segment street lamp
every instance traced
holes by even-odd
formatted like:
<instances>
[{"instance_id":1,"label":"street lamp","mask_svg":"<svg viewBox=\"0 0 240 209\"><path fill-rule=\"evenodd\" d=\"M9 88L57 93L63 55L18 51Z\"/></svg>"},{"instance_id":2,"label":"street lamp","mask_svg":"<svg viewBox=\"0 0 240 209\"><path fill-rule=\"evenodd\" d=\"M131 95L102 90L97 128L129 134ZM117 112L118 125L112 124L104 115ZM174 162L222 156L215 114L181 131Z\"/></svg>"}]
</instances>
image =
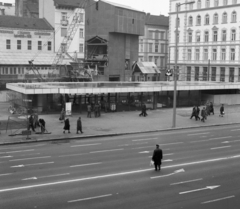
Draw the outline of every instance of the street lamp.
<instances>
[{"instance_id":1,"label":"street lamp","mask_svg":"<svg viewBox=\"0 0 240 209\"><path fill-rule=\"evenodd\" d=\"M176 126L176 108L177 92L177 68L178 56L177 58L178 52L178 29L179 25L178 16L179 10L181 5L191 4L195 3L195 1L191 1L189 2L181 3L177 3L176 8L177 12L176 10L177 17L176 20L176 24L175 41L175 61L174 78L174 88L173 105L173 121L172 128L175 128Z\"/></svg>"}]
</instances>

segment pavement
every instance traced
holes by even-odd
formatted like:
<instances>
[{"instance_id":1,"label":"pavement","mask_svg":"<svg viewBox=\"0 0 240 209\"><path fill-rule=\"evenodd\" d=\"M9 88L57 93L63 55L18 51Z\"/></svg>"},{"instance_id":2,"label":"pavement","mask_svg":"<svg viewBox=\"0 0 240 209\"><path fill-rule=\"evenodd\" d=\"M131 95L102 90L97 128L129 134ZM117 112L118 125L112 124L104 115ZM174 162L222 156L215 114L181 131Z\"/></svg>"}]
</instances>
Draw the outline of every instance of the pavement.
<instances>
[{"instance_id":1,"label":"pavement","mask_svg":"<svg viewBox=\"0 0 240 209\"><path fill-rule=\"evenodd\" d=\"M1 130L0 139L0 145L4 145L45 141L79 139L87 138L111 136L146 132L165 131L188 128L192 128L203 127L238 124L240 125L240 105L229 106L225 105L225 113L224 117L219 117L219 106L215 106L215 114L208 117L205 123L190 118L192 107L184 108L177 108L176 123L176 127L172 129L172 112L173 112L172 108L167 109L149 110L147 111L148 115L147 117L139 117L139 111L123 112L114 112L106 113L102 112L101 117L95 118L92 113L92 118L87 118L87 113L83 113L79 114L75 113L69 117L71 128L71 133L63 134L63 128L64 124L59 121L59 114L55 114L39 115L39 118L43 118L46 122L46 128L50 134L35 134L34 132L28 137L32 138L26 140L27 136L19 135L14 134L20 134L22 130L26 130L24 120L16 116L16 118L10 117L10 121L8 116L13 116L7 111L9 104L1 102L0 105L0 132ZM84 134L76 134L76 123L79 116L82 118L83 130Z\"/></svg>"}]
</instances>

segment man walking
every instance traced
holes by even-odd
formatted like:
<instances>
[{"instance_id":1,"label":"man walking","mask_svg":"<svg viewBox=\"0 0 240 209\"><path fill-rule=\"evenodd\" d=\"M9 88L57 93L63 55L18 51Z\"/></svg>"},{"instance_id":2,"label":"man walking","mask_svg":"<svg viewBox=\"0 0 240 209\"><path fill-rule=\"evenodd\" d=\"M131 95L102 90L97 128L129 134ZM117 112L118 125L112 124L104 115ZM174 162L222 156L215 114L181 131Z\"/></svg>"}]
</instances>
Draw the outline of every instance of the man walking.
<instances>
[{"instance_id":1,"label":"man walking","mask_svg":"<svg viewBox=\"0 0 240 209\"><path fill-rule=\"evenodd\" d=\"M82 133L83 133L82 128L82 124L81 117L79 117L79 119L77 121L77 133L76 131L77 135L79 131Z\"/></svg>"},{"instance_id":2,"label":"man walking","mask_svg":"<svg viewBox=\"0 0 240 209\"><path fill-rule=\"evenodd\" d=\"M224 113L225 115L224 110L224 105L222 103L222 106L220 108L220 115L218 116L223 117Z\"/></svg>"},{"instance_id":3,"label":"man walking","mask_svg":"<svg viewBox=\"0 0 240 209\"><path fill-rule=\"evenodd\" d=\"M91 118L91 108L92 110L90 103L87 105L87 117L90 118Z\"/></svg>"},{"instance_id":4,"label":"man walking","mask_svg":"<svg viewBox=\"0 0 240 209\"><path fill-rule=\"evenodd\" d=\"M153 153L152 159L154 163L155 168L156 172L157 170L161 170L161 166L163 155L163 153L161 149L160 149L158 144L157 143L156 148Z\"/></svg>"},{"instance_id":5,"label":"man walking","mask_svg":"<svg viewBox=\"0 0 240 209\"><path fill-rule=\"evenodd\" d=\"M205 121L207 118L207 113L205 107L203 107L202 111L201 109L201 115L202 117L201 121L204 122L205 122Z\"/></svg>"}]
</instances>

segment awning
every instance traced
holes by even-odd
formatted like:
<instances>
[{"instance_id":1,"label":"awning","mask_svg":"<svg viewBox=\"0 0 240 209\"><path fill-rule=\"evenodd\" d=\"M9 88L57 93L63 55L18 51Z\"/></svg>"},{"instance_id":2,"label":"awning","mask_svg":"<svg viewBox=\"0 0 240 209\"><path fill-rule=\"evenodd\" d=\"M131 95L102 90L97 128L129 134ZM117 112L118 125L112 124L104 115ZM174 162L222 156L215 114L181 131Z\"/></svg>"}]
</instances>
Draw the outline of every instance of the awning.
<instances>
[{"instance_id":1,"label":"awning","mask_svg":"<svg viewBox=\"0 0 240 209\"><path fill-rule=\"evenodd\" d=\"M159 74L161 73L159 69L157 67L154 62L138 62L134 64L133 67L133 73L138 72L140 72L144 74Z\"/></svg>"}]
</instances>

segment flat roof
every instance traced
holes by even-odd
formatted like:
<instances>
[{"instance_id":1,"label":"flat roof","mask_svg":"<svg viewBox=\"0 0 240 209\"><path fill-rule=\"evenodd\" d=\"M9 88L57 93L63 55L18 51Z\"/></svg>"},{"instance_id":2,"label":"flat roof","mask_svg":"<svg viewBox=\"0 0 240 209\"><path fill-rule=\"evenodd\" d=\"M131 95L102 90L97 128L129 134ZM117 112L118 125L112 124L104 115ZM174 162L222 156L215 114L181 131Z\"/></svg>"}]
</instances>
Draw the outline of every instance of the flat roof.
<instances>
[{"instance_id":1,"label":"flat roof","mask_svg":"<svg viewBox=\"0 0 240 209\"><path fill-rule=\"evenodd\" d=\"M146 92L151 92L170 91L174 91L174 81L160 81L158 82L57 82L35 83L7 83L7 89L17 92L25 94L91 94L114 93L123 93ZM184 81L177 81L177 90L181 91L196 90L211 90L240 89L240 82L233 83L223 82Z\"/></svg>"}]
</instances>

